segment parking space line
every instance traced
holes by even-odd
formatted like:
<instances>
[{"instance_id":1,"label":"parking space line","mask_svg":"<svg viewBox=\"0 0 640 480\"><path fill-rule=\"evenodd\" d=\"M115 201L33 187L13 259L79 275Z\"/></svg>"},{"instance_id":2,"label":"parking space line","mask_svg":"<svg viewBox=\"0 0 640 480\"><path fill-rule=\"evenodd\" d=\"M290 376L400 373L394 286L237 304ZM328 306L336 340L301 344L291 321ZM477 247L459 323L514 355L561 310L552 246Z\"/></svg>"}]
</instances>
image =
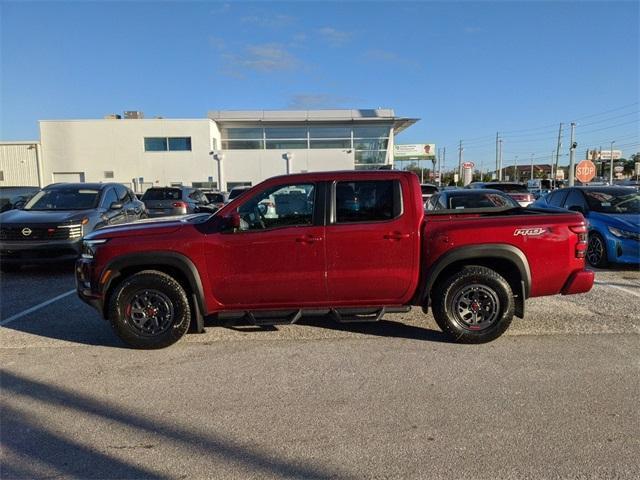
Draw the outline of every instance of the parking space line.
<instances>
[{"instance_id":1,"label":"parking space line","mask_svg":"<svg viewBox=\"0 0 640 480\"><path fill-rule=\"evenodd\" d=\"M640 297L640 293L637 292L633 290L617 285L610 284L606 282L597 281L593 282L597 285L601 285L613 288L620 290L637 297Z\"/></svg>"},{"instance_id":2,"label":"parking space line","mask_svg":"<svg viewBox=\"0 0 640 480\"><path fill-rule=\"evenodd\" d=\"M36 311L61 299L66 297L76 292L76 288L66 292L30 308L14 315L4 320L0 321L0 326L6 325L27 315Z\"/></svg>"}]
</instances>

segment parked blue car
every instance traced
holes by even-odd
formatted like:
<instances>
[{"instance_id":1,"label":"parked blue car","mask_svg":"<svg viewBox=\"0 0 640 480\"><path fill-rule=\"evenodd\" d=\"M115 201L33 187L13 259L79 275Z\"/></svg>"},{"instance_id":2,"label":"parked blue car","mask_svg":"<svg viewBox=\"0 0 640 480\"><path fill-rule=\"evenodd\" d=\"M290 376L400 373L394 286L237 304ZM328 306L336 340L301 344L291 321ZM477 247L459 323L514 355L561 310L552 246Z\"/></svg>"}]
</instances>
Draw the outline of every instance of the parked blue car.
<instances>
[{"instance_id":1,"label":"parked blue car","mask_svg":"<svg viewBox=\"0 0 640 480\"><path fill-rule=\"evenodd\" d=\"M587 260L594 267L605 267L608 263L625 264L640 264L640 193L633 188L616 186L606 187L573 187L556 190L532 203L531 208L544 208L549 209L562 208L582 212L588 222L589 228L589 241L587 253Z\"/></svg>"}]
</instances>

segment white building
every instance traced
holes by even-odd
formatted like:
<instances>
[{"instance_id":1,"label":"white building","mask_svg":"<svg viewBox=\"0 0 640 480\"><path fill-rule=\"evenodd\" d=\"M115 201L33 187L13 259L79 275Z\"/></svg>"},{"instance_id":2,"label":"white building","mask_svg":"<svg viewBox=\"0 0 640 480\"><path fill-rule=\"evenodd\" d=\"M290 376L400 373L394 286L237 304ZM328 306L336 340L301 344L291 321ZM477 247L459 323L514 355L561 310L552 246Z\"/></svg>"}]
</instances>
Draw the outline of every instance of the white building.
<instances>
[{"instance_id":1,"label":"white building","mask_svg":"<svg viewBox=\"0 0 640 480\"><path fill-rule=\"evenodd\" d=\"M57 182L82 181L89 182L112 181L126 183L139 192L153 185L222 186L226 191L237 185L252 185L272 176L295 172L377 168L392 165L394 135L413 124L418 119L398 118L391 109L371 110L259 111L210 111L207 119L111 118L88 120L40 120L40 143L33 147L37 172L17 176L8 173L20 168L34 168L31 164L20 167L10 152L0 155L0 185L24 184L24 178L40 178L41 185Z\"/></svg>"}]
</instances>

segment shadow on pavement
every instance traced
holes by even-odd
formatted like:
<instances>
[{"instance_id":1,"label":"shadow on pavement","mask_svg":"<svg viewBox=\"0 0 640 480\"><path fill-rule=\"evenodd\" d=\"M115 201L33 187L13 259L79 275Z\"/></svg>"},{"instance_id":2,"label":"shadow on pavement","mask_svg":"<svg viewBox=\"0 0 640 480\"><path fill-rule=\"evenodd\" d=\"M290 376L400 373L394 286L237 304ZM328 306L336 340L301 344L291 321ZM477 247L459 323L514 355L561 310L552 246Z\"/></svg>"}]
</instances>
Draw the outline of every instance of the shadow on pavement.
<instances>
[{"instance_id":1,"label":"shadow on pavement","mask_svg":"<svg viewBox=\"0 0 640 480\"><path fill-rule=\"evenodd\" d=\"M447 343L452 343L445 334L439 331L407 324L390 320L381 320L377 322L365 323L339 323L329 318L325 319L317 318L311 318L298 323L315 327L339 331L343 331L384 337L397 338L425 341Z\"/></svg>"},{"instance_id":2,"label":"shadow on pavement","mask_svg":"<svg viewBox=\"0 0 640 480\"><path fill-rule=\"evenodd\" d=\"M363 334L384 337L447 343L452 343L450 339L440 331L415 326L391 320L381 320L377 322L343 323L336 322L330 315L325 316L316 316L302 317L296 324L310 327ZM269 332L278 330L273 326L258 326L247 323L239 323L229 324L213 319L207 319L206 324L207 328L213 328L222 327L241 332L252 333Z\"/></svg>"},{"instance_id":3,"label":"shadow on pavement","mask_svg":"<svg viewBox=\"0 0 640 480\"><path fill-rule=\"evenodd\" d=\"M175 444L215 461L228 462L250 471L252 477L273 476L300 478L332 478L343 476L341 472L329 471L318 467L283 460L254 448L239 445L241 438L234 442L214 433L204 433L171 424L156 415L152 417L131 411L109 402L93 398L87 395L27 378L2 370L2 392L11 398L13 404L32 404L36 402L48 408L70 410L75 418L82 416L120 429L134 429L143 437L150 438L139 448L152 449L158 445ZM48 472L47 477L56 476L83 478L169 478L169 476L100 451L81 438L68 438L63 432L51 430L44 418L38 418L20 408L5 405L2 412L3 420L1 438L3 450L12 455L6 455L2 465L1 478L18 477L34 478L42 475L30 470L32 465L42 465ZM130 439L122 438L123 444L131 443ZM115 445L115 449L128 447Z\"/></svg>"}]
</instances>

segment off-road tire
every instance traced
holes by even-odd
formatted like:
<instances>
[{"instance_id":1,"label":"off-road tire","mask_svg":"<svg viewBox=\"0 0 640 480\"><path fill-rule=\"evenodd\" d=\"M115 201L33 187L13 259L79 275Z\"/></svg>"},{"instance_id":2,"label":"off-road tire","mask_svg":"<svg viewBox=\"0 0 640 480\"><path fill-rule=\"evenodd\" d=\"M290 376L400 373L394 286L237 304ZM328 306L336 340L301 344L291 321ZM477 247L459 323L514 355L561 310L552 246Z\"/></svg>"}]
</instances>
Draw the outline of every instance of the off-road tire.
<instances>
[{"instance_id":1,"label":"off-road tire","mask_svg":"<svg viewBox=\"0 0 640 480\"><path fill-rule=\"evenodd\" d=\"M481 266L467 266L460 271L453 273L438 283L431 296L433 312L436 322L442 331L455 341L459 343L484 343L495 339L500 336L508 329L514 314L515 304L511 287L505 278L492 269ZM465 324L455 312L454 299L472 285L478 285L495 294L496 303L495 314L495 320L485 328L476 330Z\"/></svg>"},{"instance_id":2,"label":"off-road tire","mask_svg":"<svg viewBox=\"0 0 640 480\"><path fill-rule=\"evenodd\" d=\"M130 346L140 349L160 349L173 344L182 338L189 328L191 317L191 312L187 294L179 282L169 275L163 272L152 270L145 270L132 275L124 280L117 286L110 299L108 311L108 318L117 335ZM170 302L173 313L168 329L157 334L149 335L142 334L134 323L131 316L127 314L127 309L133 299L149 290L159 292Z\"/></svg>"}]
</instances>

